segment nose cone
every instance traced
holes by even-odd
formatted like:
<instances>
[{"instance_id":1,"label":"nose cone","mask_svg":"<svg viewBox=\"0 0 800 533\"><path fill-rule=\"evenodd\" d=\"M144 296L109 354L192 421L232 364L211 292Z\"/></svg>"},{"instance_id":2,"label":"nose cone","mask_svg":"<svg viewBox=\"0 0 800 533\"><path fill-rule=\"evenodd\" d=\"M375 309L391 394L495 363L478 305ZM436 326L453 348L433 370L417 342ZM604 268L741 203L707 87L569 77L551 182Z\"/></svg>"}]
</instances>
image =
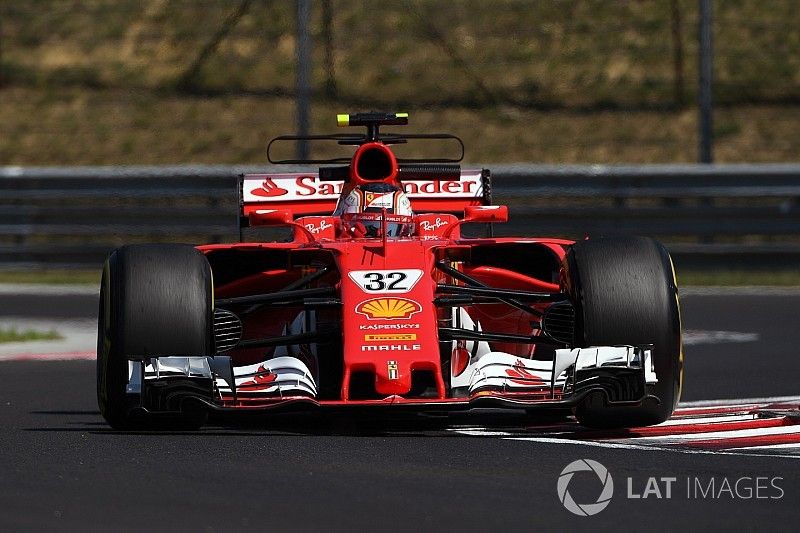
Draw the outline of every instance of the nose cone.
<instances>
[{"instance_id":1,"label":"nose cone","mask_svg":"<svg viewBox=\"0 0 800 533\"><path fill-rule=\"evenodd\" d=\"M382 246L362 239L340 243L337 261L341 272L347 272L341 283L343 350L345 376L342 387L342 400L350 399L350 376L368 374L377 396L406 396L416 387L415 381L417 373L428 373L433 376L439 393L444 396L437 325L437 307L433 304L435 284L431 274L434 258L429 241L410 239L398 239L389 246ZM366 384L359 380L357 389Z\"/></svg>"},{"instance_id":2,"label":"nose cone","mask_svg":"<svg viewBox=\"0 0 800 533\"><path fill-rule=\"evenodd\" d=\"M383 365L376 365L375 380L375 388L377 393L383 395L401 395L409 393L412 385L411 378L411 372L407 362L390 359Z\"/></svg>"}]
</instances>

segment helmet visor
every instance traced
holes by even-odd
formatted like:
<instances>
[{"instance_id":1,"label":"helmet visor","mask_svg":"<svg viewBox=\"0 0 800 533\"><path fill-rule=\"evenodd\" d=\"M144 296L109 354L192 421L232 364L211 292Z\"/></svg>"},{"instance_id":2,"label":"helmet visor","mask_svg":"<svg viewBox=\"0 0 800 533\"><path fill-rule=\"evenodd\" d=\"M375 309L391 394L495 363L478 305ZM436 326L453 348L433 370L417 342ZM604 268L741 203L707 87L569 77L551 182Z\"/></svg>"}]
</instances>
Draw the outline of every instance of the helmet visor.
<instances>
[{"instance_id":1,"label":"helmet visor","mask_svg":"<svg viewBox=\"0 0 800 533\"><path fill-rule=\"evenodd\" d=\"M383 237L383 228L385 227L387 238L410 237L414 232L413 217L409 216L390 214L385 215L386 220L384 225L382 213L373 213L352 213L343 215L342 220L345 228L348 233L356 237Z\"/></svg>"}]
</instances>

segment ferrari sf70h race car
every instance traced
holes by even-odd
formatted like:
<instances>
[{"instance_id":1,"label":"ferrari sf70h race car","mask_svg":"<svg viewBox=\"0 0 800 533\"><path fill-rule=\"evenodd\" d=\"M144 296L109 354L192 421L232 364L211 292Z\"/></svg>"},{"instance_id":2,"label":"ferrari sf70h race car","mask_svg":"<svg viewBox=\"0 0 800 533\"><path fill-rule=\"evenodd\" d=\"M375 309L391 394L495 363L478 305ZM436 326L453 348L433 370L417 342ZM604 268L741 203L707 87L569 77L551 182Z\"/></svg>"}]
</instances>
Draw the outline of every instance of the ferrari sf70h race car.
<instances>
[{"instance_id":1,"label":"ferrari sf70h race car","mask_svg":"<svg viewBox=\"0 0 800 533\"><path fill-rule=\"evenodd\" d=\"M660 423L670 416L679 400L682 378L682 347L678 295L672 262L664 247L650 238L591 238L580 241L541 237L494 237L490 225L508 221L507 206L491 205L490 171L460 169L464 144L454 135L380 132L382 126L407 125L407 114L363 113L338 116L339 125L365 127L365 133L278 137L269 143L269 162L320 165L317 172L276 173L240 176L240 243L204 245L144 244L126 245L110 253L102 274L97 353L97 392L101 414L113 428L150 427L165 420L185 428L200 428L210 412L277 412L291 410L373 410L377 416L394 410L433 411L488 407L523 409L533 415L554 410L573 414L581 424L591 427L627 427ZM273 145L298 141L336 142L348 157L298 160L274 158ZM410 159L396 156L403 143L449 141L461 152L452 158ZM291 238L267 243L241 237L271 226L289 227ZM467 238L465 224L474 224L485 233Z\"/></svg>"}]
</instances>

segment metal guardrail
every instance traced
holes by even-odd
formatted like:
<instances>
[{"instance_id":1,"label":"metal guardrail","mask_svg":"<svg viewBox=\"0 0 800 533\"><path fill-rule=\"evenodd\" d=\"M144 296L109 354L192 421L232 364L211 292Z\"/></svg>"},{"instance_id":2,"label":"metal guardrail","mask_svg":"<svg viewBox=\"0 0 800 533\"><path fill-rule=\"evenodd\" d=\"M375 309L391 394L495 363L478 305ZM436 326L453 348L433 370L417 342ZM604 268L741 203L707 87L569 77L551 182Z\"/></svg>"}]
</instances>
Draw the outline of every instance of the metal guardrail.
<instances>
[{"instance_id":1,"label":"metal guardrail","mask_svg":"<svg viewBox=\"0 0 800 533\"><path fill-rule=\"evenodd\" d=\"M672 165L616 166L492 165L494 202L510 205L511 223L496 226L497 235L525 234L580 238L585 235L637 234L654 236L666 243L679 263L737 264L800 262L800 164L769 165ZM241 173L310 170L302 167L248 166L188 166L86 167L0 167L0 268L39 267L97 267L109 251L122 243L172 240L184 242L234 242L238 235L236 176Z\"/></svg>"}]
</instances>

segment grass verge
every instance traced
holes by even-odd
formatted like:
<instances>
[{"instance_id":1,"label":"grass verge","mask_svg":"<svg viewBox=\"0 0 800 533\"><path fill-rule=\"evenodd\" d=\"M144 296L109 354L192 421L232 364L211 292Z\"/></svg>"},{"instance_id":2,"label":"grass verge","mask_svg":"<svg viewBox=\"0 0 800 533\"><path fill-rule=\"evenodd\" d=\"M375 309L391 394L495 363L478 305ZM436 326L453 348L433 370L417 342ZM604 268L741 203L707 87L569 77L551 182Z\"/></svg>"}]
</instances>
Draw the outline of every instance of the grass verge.
<instances>
[{"instance_id":1,"label":"grass verge","mask_svg":"<svg viewBox=\"0 0 800 533\"><path fill-rule=\"evenodd\" d=\"M46 331L42 331L31 329L19 330L15 327L8 328L0 327L0 343L23 342L46 340L60 340L64 338L63 336L53 329Z\"/></svg>"},{"instance_id":2,"label":"grass verge","mask_svg":"<svg viewBox=\"0 0 800 533\"><path fill-rule=\"evenodd\" d=\"M800 270L787 269L783 270L751 270L744 269L740 270L677 270L677 278L679 287L692 286L783 286L787 287L800 286Z\"/></svg>"},{"instance_id":3,"label":"grass verge","mask_svg":"<svg viewBox=\"0 0 800 533\"><path fill-rule=\"evenodd\" d=\"M100 270L49 270L33 271L27 270L25 271L0 271L0 283L20 284L25 283L56 285L68 284L71 285L99 285L101 274Z\"/></svg>"}]
</instances>

